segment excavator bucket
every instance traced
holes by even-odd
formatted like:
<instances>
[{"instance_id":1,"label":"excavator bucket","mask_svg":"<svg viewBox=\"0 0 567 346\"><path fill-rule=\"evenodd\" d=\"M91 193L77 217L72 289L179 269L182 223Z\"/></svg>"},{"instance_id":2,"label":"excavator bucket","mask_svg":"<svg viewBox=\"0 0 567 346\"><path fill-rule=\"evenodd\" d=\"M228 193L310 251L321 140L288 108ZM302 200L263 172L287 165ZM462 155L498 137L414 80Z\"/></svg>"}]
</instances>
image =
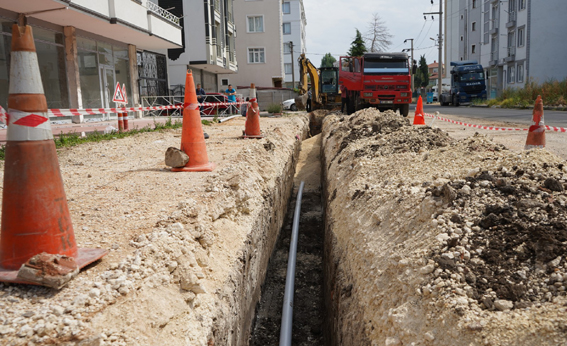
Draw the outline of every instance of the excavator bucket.
<instances>
[{"instance_id":1,"label":"excavator bucket","mask_svg":"<svg viewBox=\"0 0 567 346\"><path fill-rule=\"evenodd\" d=\"M305 110L306 108L308 98L308 94L302 94L304 95L300 95L295 98L295 104L299 111L300 110Z\"/></svg>"}]
</instances>

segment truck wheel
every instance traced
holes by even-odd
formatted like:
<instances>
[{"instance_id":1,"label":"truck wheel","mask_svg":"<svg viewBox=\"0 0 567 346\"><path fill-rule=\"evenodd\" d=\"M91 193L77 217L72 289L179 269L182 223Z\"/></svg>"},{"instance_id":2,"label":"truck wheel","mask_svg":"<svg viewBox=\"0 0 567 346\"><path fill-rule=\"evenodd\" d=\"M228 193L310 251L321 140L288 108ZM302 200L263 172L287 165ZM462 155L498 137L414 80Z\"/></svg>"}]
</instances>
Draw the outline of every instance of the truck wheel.
<instances>
[{"instance_id":1,"label":"truck wheel","mask_svg":"<svg viewBox=\"0 0 567 346\"><path fill-rule=\"evenodd\" d=\"M404 117L407 117L409 113L409 104L403 104L405 105L401 105L399 109L400 110L400 114Z\"/></svg>"},{"instance_id":2,"label":"truck wheel","mask_svg":"<svg viewBox=\"0 0 567 346\"><path fill-rule=\"evenodd\" d=\"M458 107L459 107L458 97L457 95L453 95L453 99L452 100L453 106Z\"/></svg>"}]
</instances>

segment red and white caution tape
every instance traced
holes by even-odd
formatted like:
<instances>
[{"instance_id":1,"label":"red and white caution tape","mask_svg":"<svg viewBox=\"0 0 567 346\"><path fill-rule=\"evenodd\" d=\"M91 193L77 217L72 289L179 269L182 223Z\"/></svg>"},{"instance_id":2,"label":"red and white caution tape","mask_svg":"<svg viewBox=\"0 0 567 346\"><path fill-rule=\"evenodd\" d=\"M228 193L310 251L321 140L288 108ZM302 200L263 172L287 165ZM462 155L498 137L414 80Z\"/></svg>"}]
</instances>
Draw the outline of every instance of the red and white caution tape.
<instances>
[{"instance_id":1,"label":"red and white caution tape","mask_svg":"<svg viewBox=\"0 0 567 346\"><path fill-rule=\"evenodd\" d=\"M432 118L459 125L487 130L502 131L528 131L528 128L509 128L501 127L485 126L473 124L466 123L445 118L439 116L435 114L429 114L425 113L425 116ZM567 128L557 127L553 127L545 125L546 130L550 131L559 132L567 132Z\"/></svg>"},{"instance_id":2,"label":"red and white caution tape","mask_svg":"<svg viewBox=\"0 0 567 346\"><path fill-rule=\"evenodd\" d=\"M91 109L93 108L81 109L49 109L47 114L51 117L71 116L82 115L91 115L128 112L143 111L165 110L178 109L183 109L184 105L169 105L167 106L137 107L127 107L105 108ZM234 106L239 106L243 104L248 104L249 102L224 102L220 103L200 103L187 105L187 108L192 109L196 109L200 107ZM8 116L6 111L0 106L0 121L6 123L6 119Z\"/></svg>"}]
</instances>

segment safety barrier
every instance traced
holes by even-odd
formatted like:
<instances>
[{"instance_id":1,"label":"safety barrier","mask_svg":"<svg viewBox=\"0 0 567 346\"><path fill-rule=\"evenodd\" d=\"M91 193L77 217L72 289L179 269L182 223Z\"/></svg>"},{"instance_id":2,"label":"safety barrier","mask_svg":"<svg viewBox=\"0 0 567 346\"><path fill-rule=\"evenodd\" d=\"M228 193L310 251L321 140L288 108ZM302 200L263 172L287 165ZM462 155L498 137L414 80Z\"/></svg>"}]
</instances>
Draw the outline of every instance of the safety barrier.
<instances>
[{"instance_id":1,"label":"safety barrier","mask_svg":"<svg viewBox=\"0 0 567 346\"><path fill-rule=\"evenodd\" d=\"M426 116L430 118L439 119L439 120L459 125L486 130L503 131L528 131L528 128L509 128L501 127L487 126L465 123L466 122L457 121L441 117L434 114L429 114L425 113ZM559 132L563 132L563 133L567 132L567 129L562 127L554 127L545 125L546 130L550 131Z\"/></svg>"},{"instance_id":2,"label":"safety barrier","mask_svg":"<svg viewBox=\"0 0 567 346\"><path fill-rule=\"evenodd\" d=\"M49 109L47 113L49 117L75 116L80 115L90 115L107 114L128 112L143 111L166 110L179 109L183 109L184 105L168 105L166 106L134 107L99 108L95 109L90 108L86 109ZM199 103L188 105L186 106L200 107L233 106L237 106L239 107L243 104L247 104L250 102L224 102L222 103ZM7 112L0 106L0 121L6 124L6 121L9 116Z\"/></svg>"}]
</instances>

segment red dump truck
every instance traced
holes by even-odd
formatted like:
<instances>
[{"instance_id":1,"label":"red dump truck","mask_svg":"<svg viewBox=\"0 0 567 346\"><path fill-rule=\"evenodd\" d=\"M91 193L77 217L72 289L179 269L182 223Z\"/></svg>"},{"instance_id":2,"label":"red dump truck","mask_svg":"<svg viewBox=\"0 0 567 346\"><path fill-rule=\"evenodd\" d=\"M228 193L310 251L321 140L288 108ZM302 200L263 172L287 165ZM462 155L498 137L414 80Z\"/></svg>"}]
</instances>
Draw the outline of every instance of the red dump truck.
<instances>
[{"instance_id":1,"label":"red dump truck","mask_svg":"<svg viewBox=\"0 0 567 346\"><path fill-rule=\"evenodd\" d=\"M339 84L346 87L348 95L348 114L367 107L375 107L381 110L391 109L400 111L400 115L407 116L409 112L409 105L412 100L410 67L408 55L404 53L368 53L361 57L340 57Z\"/></svg>"}]
</instances>

